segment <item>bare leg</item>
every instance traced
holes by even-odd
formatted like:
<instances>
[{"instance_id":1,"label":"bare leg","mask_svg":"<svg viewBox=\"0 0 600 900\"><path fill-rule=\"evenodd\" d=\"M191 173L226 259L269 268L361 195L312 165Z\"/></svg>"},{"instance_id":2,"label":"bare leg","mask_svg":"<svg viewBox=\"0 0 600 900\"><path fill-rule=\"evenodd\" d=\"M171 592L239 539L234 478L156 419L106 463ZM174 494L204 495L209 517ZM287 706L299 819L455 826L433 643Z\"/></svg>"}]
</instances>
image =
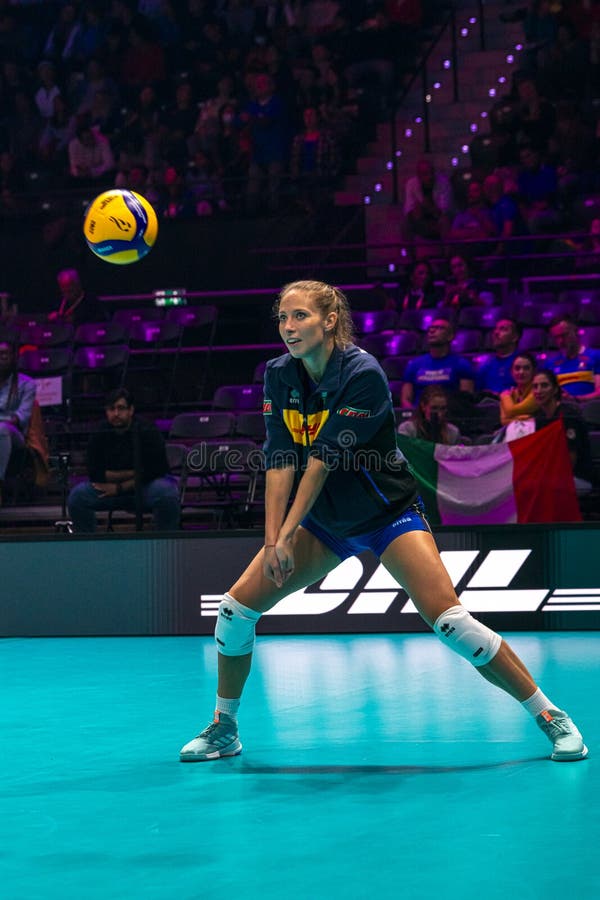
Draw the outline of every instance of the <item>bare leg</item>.
<instances>
[{"instance_id":1,"label":"bare leg","mask_svg":"<svg viewBox=\"0 0 600 900\"><path fill-rule=\"evenodd\" d=\"M259 612L265 612L286 596L321 579L340 563L340 559L310 532L300 526L295 535L295 570L288 580L279 588L263 574L263 562L264 550L260 550L240 578L234 583L229 592L232 597L244 606ZM236 657L228 656L218 653L218 693L219 697L236 699L240 697L251 668L252 654Z\"/></svg>"},{"instance_id":2,"label":"bare leg","mask_svg":"<svg viewBox=\"0 0 600 900\"><path fill-rule=\"evenodd\" d=\"M415 531L399 536L388 547L381 558L383 565L406 590L424 620L432 626L441 613L452 606L460 605L449 576L442 562L433 537L427 532ZM520 701L527 699L536 691L536 685L527 669L507 643L503 640L499 651L489 664L478 668L479 673L490 682Z\"/></svg>"}]
</instances>

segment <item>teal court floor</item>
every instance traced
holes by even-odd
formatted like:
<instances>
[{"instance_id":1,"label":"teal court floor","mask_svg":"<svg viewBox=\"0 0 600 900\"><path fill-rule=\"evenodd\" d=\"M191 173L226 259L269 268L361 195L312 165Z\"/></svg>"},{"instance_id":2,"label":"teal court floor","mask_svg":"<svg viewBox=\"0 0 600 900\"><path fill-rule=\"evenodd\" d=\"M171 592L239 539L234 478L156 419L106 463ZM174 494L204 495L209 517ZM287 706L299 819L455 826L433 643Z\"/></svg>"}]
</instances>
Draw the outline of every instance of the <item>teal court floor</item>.
<instances>
[{"instance_id":1,"label":"teal court floor","mask_svg":"<svg viewBox=\"0 0 600 900\"><path fill-rule=\"evenodd\" d=\"M577 720L591 752L587 761L565 764L550 762L548 741L518 704L490 685L430 635L262 637L240 715L243 755L202 765L179 763L178 748L208 723L214 703L215 653L212 639L187 637L0 640L1 737L0 742L0 896L5 900L138 900L251 900L433 898L440 900L475 897L523 900L600 898L600 728L597 707L600 686L598 633L507 634L547 694Z\"/></svg>"}]
</instances>

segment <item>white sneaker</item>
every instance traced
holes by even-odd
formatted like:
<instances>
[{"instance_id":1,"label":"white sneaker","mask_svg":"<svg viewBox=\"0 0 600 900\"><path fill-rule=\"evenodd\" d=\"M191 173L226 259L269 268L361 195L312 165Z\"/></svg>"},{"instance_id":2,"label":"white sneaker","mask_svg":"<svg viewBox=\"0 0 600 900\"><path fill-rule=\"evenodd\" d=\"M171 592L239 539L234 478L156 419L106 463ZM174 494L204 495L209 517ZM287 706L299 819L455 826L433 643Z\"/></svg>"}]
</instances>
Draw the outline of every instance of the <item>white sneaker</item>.
<instances>
[{"instance_id":1,"label":"white sneaker","mask_svg":"<svg viewBox=\"0 0 600 900\"><path fill-rule=\"evenodd\" d=\"M553 744L553 751L550 758L555 761L575 761L583 759L587 756L588 750L583 741L582 735L565 711L554 709L549 709L541 712L536 718L536 722L541 729Z\"/></svg>"},{"instance_id":2,"label":"white sneaker","mask_svg":"<svg viewBox=\"0 0 600 900\"><path fill-rule=\"evenodd\" d=\"M186 762L198 762L239 755L242 750L242 745L239 739L237 721L227 714L216 711L214 721L197 736L183 747L180 752L180 760Z\"/></svg>"}]
</instances>

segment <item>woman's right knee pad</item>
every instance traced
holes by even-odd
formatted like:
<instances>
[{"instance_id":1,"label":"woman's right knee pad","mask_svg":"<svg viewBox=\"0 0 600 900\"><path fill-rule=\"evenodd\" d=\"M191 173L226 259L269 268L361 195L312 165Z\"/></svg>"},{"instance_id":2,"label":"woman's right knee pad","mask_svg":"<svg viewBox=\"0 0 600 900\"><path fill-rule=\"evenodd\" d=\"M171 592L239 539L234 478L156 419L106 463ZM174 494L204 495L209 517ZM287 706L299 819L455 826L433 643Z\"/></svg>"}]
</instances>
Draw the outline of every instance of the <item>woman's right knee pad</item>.
<instances>
[{"instance_id":1,"label":"woman's right knee pad","mask_svg":"<svg viewBox=\"0 0 600 900\"><path fill-rule=\"evenodd\" d=\"M497 653L500 648L502 640L501 636L477 620L473 618L467 609L459 604L451 607L441 614L435 622L433 628L437 636L452 649L476 667L481 667L489 663Z\"/></svg>"},{"instance_id":2,"label":"woman's right knee pad","mask_svg":"<svg viewBox=\"0 0 600 900\"><path fill-rule=\"evenodd\" d=\"M255 626L261 614L241 604L230 595L226 593L218 609L218 616L215 631L215 639L219 652L226 656L242 656L253 652L255 640Z\"/></svg>"}]
</instances>

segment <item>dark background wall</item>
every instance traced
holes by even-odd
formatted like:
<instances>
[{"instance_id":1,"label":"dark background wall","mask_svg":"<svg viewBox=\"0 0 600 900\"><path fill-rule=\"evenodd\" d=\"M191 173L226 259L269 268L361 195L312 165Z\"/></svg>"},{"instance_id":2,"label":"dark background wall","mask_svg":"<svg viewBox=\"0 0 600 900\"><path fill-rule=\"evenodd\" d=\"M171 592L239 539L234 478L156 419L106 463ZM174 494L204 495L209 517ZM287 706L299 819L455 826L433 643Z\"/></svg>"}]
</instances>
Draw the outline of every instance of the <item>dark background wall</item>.
<instances>
[{"instance_id":1,"label":"dark background wall","mask_svg":"<svg viewBox=\"0 0 600 900\"><path fill-rule=\"evenodd\" d=\"M0 543L0 565L3 575L0 609L0 636L212 634L217 606L222 594L263 543L259 534L215 534L162 537L155 535L104 535L93 538L62 536L32 541L6 539ZM463 602L490 626L501 630L599 629L600 625L600 576L595 561L600 533L599 525L537 526L436 529L436 538ZM367 553L347 561L321 583L285 600L258 624L260 633L342 633L427 631L419 616L410 612L405 592L383 580L383 572L373 581L378 562Z\"/></svg>"}]
</instances>

